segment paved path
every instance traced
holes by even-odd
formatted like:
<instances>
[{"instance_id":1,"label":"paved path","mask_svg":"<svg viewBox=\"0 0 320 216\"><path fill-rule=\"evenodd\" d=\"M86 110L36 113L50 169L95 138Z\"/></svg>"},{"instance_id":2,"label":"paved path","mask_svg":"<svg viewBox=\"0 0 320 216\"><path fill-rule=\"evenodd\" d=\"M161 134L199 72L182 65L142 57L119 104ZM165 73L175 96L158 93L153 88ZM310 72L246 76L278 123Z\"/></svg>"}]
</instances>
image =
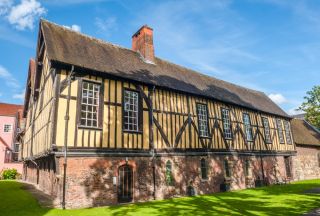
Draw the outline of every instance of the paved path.
<instances>
[{"instance_id":1,"label":"paved path","mask_svg":"<svg viewBox=\"0 0 320 216\"><path fill-rule=\"evenodd\" d=\"M47 208L53 208L57 207L57 206L56 202L55 204L53 198L47 194L46 194L40 190L34 185L26 182L21 181L22 185L23 185L22 188L26 190L30 193L31 193L33 197L37 200L40 205L41 206Z\"/></svg>"}]
</instances>

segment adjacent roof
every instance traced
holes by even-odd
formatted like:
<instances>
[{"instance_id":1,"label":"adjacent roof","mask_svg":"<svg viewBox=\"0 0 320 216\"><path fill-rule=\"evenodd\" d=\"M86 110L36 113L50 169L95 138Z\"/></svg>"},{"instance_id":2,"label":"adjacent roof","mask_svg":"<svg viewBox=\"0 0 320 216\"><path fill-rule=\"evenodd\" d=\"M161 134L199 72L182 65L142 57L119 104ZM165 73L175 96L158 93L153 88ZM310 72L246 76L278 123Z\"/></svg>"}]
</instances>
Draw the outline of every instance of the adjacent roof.
<instances>
[{"instance_id":1,"label":"adjacent roof","mask_svg":"<svg viewBox=\"0 0 320 216\"><path fill-rule=\"evenodd\" d=\"M293 119L291 122L292 132L294 140L296 144L307 145L315 145L320 146L320 132L308 123L307 121L299 119Z\"/></svg>"},{"instance_id":2,"label":"adjacent roof","mask_svg":"<svg viewBox=\"0 0 320 216\"><path fill-rule=\"evenodd\" d=\"M304 118L305 120L305 117L306 113L304 113L300 114L292 115L291 117L303 120Z\"/></svg>"},{"instance_id":3,"label":"adjacent roof","mask_svg":"<svg viewBox=\"0 0 320 216\"><path fill-rule=\"evenodd\" d=\"M15 115L19 114L19 119L21 118L21 114L23 109L23 105L11 104L4 103L0 103L0 116L17 116Z\"/></svg>"},{"instance_id":4,"label":"adjacent roof","mask_svg":"<svg viewBox=\"0 0 320 216\"><path fill-rule=\"evenodd\" d=\"M107 73L116 76L153 85L172 89L211 98L233 104L285 117L289 117L285 112L272 101L264 93L239 86L211 77L204 75L192 70L169 62L156 57L154 64L146 63L138 52L127 49L84 35L47 21L41 20L40 26L42 30L49 60L55 61Z\"/></svg>"}]
</instances>

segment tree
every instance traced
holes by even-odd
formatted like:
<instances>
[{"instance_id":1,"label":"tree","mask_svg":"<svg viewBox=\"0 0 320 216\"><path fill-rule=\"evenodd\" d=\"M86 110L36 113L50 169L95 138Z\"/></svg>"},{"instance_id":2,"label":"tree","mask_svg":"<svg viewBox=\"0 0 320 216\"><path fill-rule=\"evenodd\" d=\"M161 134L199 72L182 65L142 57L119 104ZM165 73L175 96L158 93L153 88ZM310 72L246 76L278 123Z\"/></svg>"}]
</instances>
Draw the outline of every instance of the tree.
<instances>
[{"instance_id":1,"label":"tree","mask_svg":"<svg viewBox=\"0 0 320 216\"><path fill-rule=\"evenodd\" d=\"M305 100L299 108L299 110L306 112L306 117L305 115L306 120L319 129L320 129L320 85L318 86L314 86L310 92L309 90L306 94L308 95L304 97L304 101Z\"/></svg>"}]
</instances>

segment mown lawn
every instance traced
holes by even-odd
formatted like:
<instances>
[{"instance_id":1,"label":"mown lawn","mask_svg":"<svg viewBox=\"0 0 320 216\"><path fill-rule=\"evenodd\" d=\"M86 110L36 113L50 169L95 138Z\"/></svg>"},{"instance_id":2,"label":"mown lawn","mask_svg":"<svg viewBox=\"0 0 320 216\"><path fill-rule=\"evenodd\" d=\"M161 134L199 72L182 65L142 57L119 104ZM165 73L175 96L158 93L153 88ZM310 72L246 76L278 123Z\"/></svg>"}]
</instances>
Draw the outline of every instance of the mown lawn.
<instances>
[{"instance_id":1,"label":"mown lawn","mask_svg":"<svg viewBox=\"0 0 320 216\"><path fill-rule=\"evenodd\" d=\"M38 205L37 201L27 192L21 189L22 184L14 181L0 181L0 215L7 216L43 216L59 215L64 216L93 216L116 215L120 216L129 215L170 215L174 216L183 215L191 215L195 216L202 215L288 215L300 215L320 206L320 194L310 194L302 193L306 190L313 188L320 187L320 180L310 180L297 182L289 185L262 187L262 188L242 190L240 191L198 196L194 197L178 198L160 201L154 201L146 203L132 204L117 206L72 210L50 209L42 208Z\"/></svg>"}]
</instances>

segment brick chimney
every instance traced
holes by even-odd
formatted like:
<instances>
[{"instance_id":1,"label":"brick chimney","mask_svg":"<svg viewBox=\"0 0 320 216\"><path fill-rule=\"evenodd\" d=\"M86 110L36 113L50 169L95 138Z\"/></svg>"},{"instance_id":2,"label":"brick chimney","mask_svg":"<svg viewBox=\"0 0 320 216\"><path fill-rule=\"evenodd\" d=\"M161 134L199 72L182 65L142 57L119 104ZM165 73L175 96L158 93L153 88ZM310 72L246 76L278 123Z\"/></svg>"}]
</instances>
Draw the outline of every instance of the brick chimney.
<instances>
[{"instance_id":1,"label":"brick chimney","mask_svg":"<svg viewBox=\"0 0 320 216\"><path fill-rule=\"evenodd\" d=\"M146 25L143 25L132 37L132 48L134 51L138 51L144 58L145 61L150 63L154 63L154 55L153 36L153 29Z\"/></svg>"}]
</instances>

